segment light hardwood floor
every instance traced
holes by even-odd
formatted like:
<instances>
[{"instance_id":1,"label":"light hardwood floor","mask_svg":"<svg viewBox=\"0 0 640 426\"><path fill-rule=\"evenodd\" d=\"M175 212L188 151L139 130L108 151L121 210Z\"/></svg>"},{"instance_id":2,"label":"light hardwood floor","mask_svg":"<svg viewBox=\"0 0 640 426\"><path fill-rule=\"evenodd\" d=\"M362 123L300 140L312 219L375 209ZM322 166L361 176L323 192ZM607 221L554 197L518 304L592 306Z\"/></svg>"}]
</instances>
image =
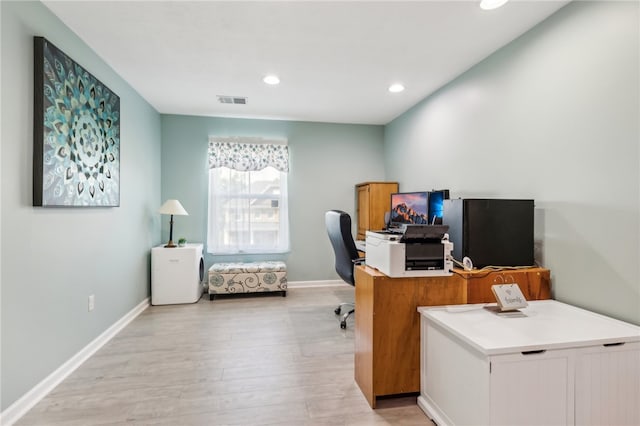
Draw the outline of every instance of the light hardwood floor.
<instances>
[{"instance_id":1,"label":"light hardwood floor","mask_svg":"<svg viewBox=\"0 0 640 426\"><path fill-rule=\"evenodd\" d=\"M353 318L346 330L341 330L333 310L340 302L353 300L353 287L300 288L290 289L286 298L278 296L209 299L205 296L197 304L150 307L64 381L19 421L17 425L361 425L434 425L417 406L415 397L390 399L378 402L379 409L371 410L354 380L353 352L354 348Z\"/></svg>"}]
</instances>

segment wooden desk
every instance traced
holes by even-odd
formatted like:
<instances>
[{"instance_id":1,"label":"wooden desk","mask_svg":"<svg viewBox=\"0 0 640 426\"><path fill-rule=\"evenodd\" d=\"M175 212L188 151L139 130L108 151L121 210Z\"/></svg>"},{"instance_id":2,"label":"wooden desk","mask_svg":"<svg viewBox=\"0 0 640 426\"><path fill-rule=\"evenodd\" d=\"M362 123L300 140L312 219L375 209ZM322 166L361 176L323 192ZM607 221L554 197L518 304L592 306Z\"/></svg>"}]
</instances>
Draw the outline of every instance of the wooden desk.
<instances>
[{"instance_id":1,"label":"wooden desk","mask_svg":"<svg viewBox=\"0 0 640 426\"><path fill-rule=\"evenodd\" d=\"M543 268L532 268L513 270L494 271L490 272L483 270L465 271L461 269L454 268L455 272L464 278L467 284L467 301L465 302L470 304L495 302L495 298L491 290L491 286L495 284L504 284L517 283L519 286L524 296L528 300L541 300L550 298L550 271Z\"/></svg>"},{"instance_id":2,"label":"wooden desk","mask_svg":"<svg viewBox=\"0 0 640 426\"><path fill-rule=\"evenodd\" d=\"M490 287L494 284L517 282L527 300L549 299L550 295L549 270L536 268L495 272L458 270L451 276L415 278L391 278L373 268L359 264L355 269L355 379L371 407L375 408L377 396L418 393L420 389L420 316L416 309L420 306L429 306L496 302Z\"/></svg>"}]
</instances>

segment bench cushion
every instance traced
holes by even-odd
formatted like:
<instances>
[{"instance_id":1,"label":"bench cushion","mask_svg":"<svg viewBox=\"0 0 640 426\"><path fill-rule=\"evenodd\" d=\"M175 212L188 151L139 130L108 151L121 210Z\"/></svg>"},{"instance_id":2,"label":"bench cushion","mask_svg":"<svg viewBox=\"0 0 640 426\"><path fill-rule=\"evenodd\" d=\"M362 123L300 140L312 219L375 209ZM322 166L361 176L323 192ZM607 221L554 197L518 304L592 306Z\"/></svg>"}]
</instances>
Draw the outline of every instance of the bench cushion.
<instances>
[{"instance_id":1,"label":"bench cushion","mask_svg":"<svg viewBox=\"0 0 640 426\"><path fill-rule=\"evenodd\" d=\"M266 261L262 262L243 262L217 263L213 264L209 270L209 294L223 294L244 293L278 291L282 292L287 290L287 277L286 264L281 261Z\"/></svg>"}]
</instances>

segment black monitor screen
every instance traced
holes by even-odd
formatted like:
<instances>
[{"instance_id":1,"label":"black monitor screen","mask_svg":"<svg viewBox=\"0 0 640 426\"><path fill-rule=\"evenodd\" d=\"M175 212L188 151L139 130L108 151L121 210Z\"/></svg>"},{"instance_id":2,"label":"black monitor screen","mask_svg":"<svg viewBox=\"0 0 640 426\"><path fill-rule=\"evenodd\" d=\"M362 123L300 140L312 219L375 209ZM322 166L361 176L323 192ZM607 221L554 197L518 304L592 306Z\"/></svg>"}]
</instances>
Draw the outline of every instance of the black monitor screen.
<instances>
[{"instance_id":1,"label":"black monitor screen","mask_svg":"<svg viewBox=\"0 0 640 426\"><path fill-rule=\"evenodd\" d=\"M442 220L444 207L444 200L449 198L449 190L434 190L429 193L429 201L428 216L430 224L442 224Z\"/></svg>"},{"instance_id":2,"label":"black monitor screen","mask_svg":"<svg viewBox=\"0 0 640 426\"><path fill-rule=\"evenodd\" d=\"M391 194L391 208L390 221L392 225L405 224L428 224L428 192L410 192L408 193L395 193Z\"/></svg>"}]
</instances>

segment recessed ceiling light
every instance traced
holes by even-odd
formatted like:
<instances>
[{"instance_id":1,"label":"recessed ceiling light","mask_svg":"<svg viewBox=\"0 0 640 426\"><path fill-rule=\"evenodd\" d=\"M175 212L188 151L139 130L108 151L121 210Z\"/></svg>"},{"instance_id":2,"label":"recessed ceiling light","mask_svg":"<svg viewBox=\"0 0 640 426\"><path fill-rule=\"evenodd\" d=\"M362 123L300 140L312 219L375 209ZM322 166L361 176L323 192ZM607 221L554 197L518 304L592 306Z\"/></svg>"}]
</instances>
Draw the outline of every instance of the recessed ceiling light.
<instances>
[{"instance_id":1,"label":"recessed ceiling light","mask_svg":"<svg viewBox=\"0 0 640 426\"><path fill-rule=\"evenodd\" d=\"M491 10L496 9L504 5L509 0L481 0L480 5L480 7L484 10Z\"/></svg>"},{"instance_id":2,"label":"recessed ceiling light","mask_svg":"<svg viewBox=\"0 0 640 426\"><path fill-rule=\"evenodd\" d=\"M268 75L263 78L264 83L271 85L276 85L280 83L280 80L278 76L274 75Z\"/></svg>"},{"instance_id":3,"label":"recessed ceiling light","mask_svg":"<svg viewBox=\"0 0 640 426\"><path fill-rule=\"evenodd\" d=\"M402 84L398 83L394 83L396 84L393 84L388 88L389 92L394 93L396 93L401 92L405 90L405 88Z\"/></svg>"}]
</instances>

